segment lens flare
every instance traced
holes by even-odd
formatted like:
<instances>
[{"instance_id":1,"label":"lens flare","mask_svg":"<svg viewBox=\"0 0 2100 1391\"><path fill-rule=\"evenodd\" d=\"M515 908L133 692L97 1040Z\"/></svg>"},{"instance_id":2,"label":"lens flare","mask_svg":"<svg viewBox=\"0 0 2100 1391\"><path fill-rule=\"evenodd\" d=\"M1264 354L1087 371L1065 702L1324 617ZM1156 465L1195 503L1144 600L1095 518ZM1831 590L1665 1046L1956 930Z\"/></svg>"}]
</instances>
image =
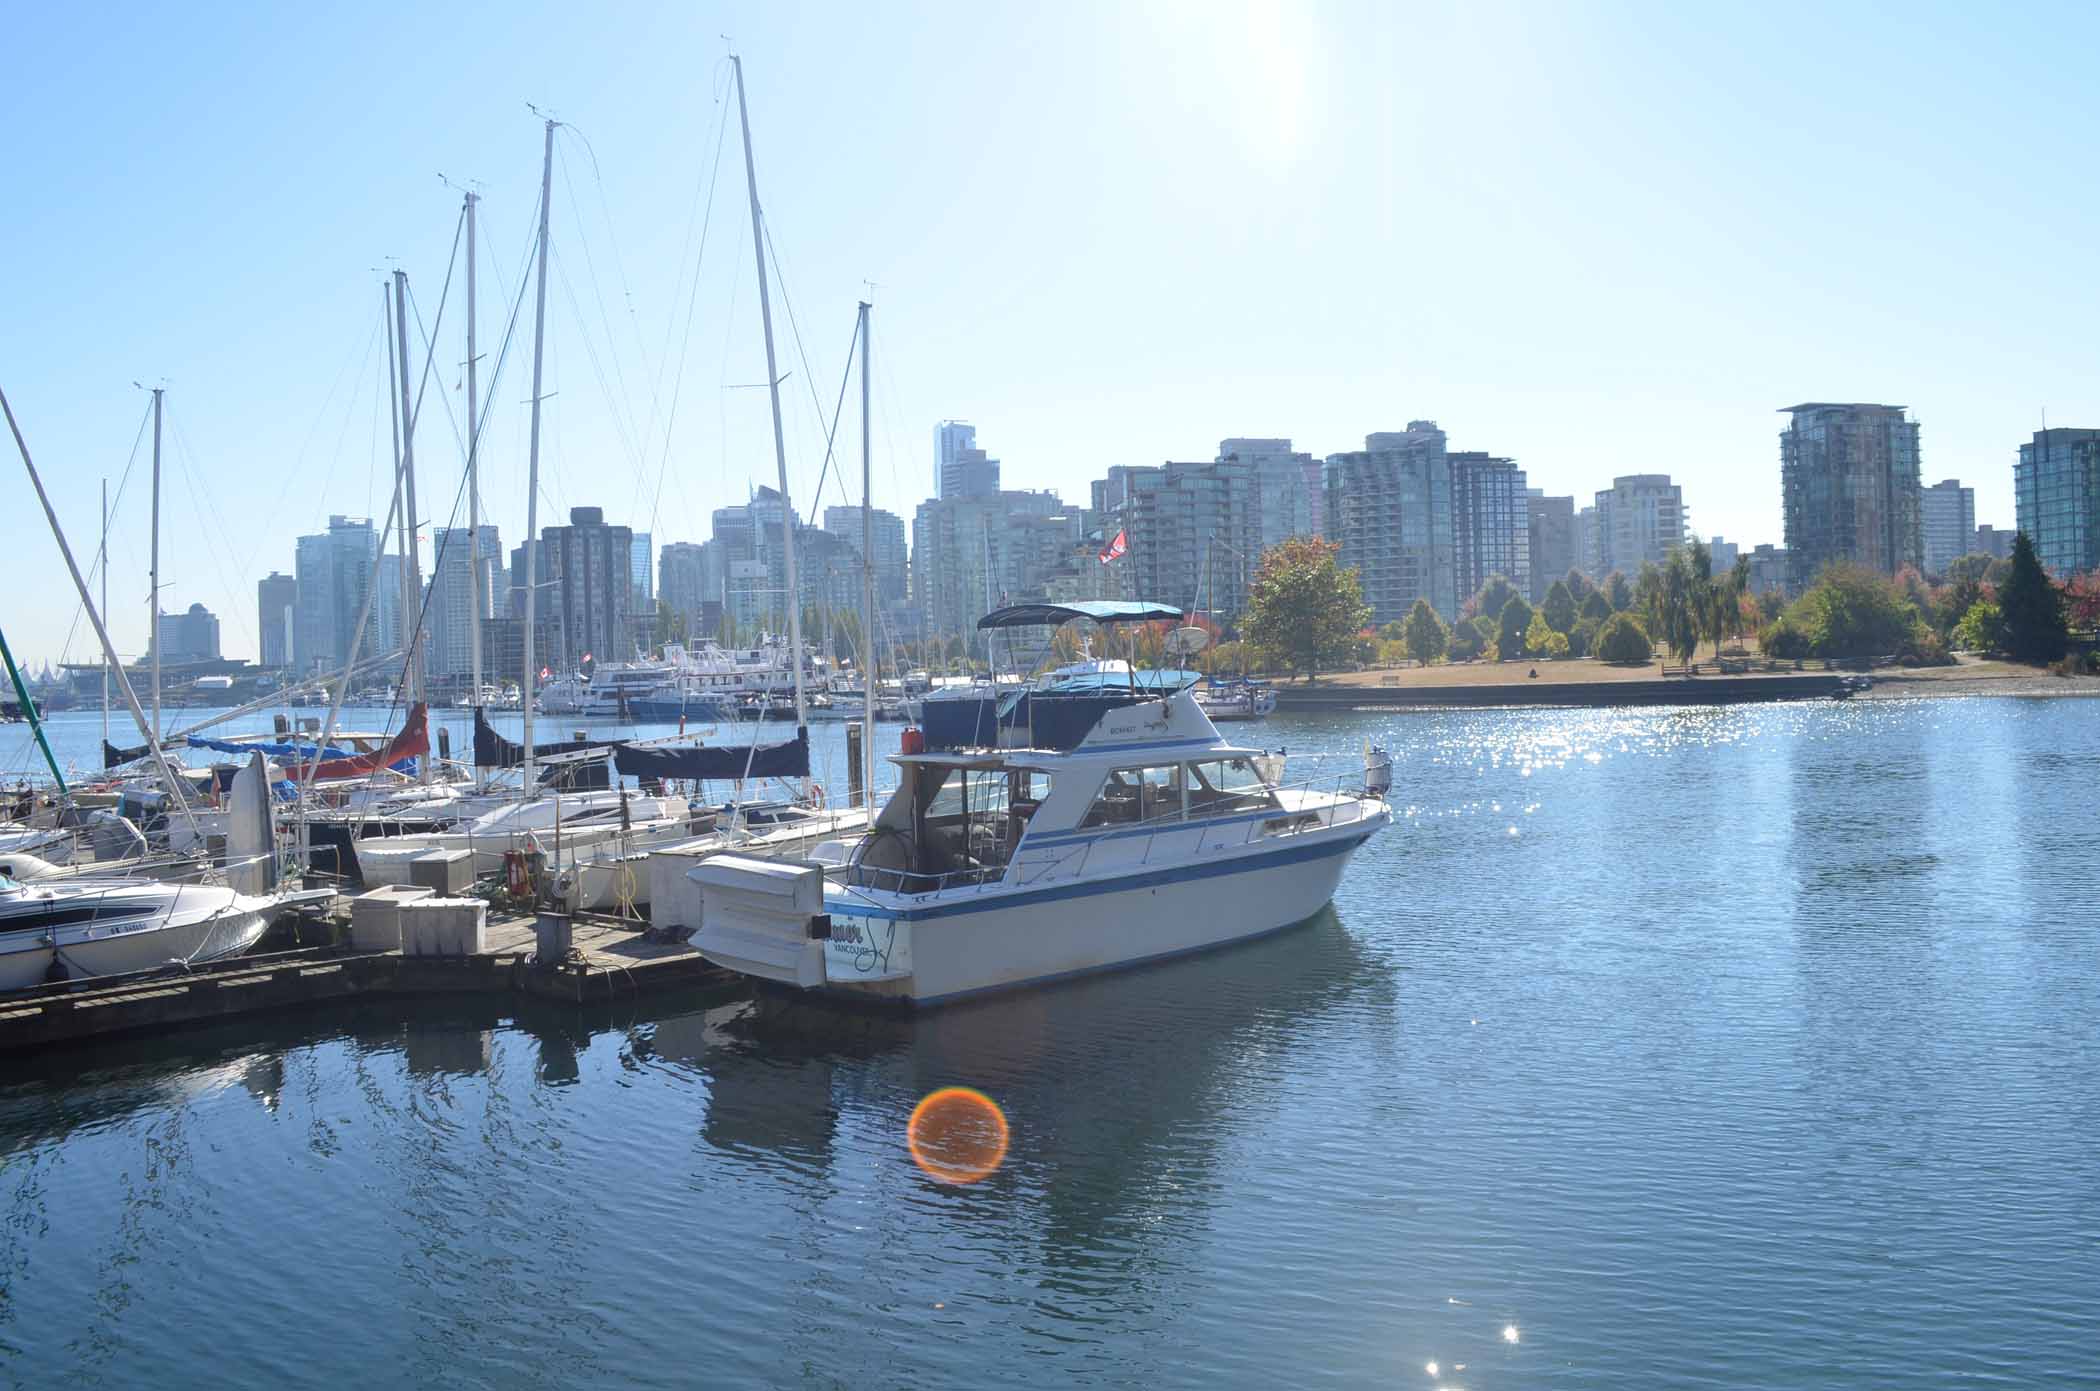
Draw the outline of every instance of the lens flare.
<instances>
[{"instance_id":1,"label":"lens flare","mask_svg":"<svg viewBox=\"0 0 2100 1391\"><path fill-rule=\"evenodd\" d=\"M998 1104L982 1093L967 1087L945 1087L926 1096L915 1107L908 1124L907 1139L915 1164L930 1177L948 1184L968 1184L982 1180L997 1170L1005 1158L1009 1139L1008 1123Z\"/></svg>"}]
</instances>

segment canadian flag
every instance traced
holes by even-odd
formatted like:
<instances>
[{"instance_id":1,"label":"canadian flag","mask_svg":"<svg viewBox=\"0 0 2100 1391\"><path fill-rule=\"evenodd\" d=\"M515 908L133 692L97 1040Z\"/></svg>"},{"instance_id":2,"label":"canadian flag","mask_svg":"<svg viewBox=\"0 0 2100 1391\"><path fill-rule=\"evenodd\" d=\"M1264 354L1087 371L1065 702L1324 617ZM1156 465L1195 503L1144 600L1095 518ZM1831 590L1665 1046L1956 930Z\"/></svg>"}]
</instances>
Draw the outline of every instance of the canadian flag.
<instances>
[{"instance_id":1,"label":"canadian flag","mask_svg":"<svg viewBox=\"0 0 2100 1391\"><path fill-rule=\"evenodd\" d=\"M1119 530L1115 536L1101 551L1098 558L1101 563L1106 564L1125 555L1128 549L1127 530Z\"/></svg>"}]
</instances>

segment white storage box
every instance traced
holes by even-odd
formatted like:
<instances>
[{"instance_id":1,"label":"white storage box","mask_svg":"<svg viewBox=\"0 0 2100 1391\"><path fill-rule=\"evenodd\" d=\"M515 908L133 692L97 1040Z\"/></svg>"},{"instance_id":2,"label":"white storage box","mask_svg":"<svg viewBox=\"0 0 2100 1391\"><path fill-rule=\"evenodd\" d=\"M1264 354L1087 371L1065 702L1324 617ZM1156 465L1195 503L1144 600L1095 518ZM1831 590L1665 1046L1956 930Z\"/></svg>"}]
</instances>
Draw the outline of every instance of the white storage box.
<instances>
[{"instance_id":1,"label":"white storage box","mask_svg":"<svg viewBox=\"0 0 2100 1391\"><path fill-rule=\"evenodd\" d=\"M403 953L410 956L464 957L487 951L486 903L480 899L440 897L431 897L404 903L400 909Z\"/></svg>"},{"instance_id":2,"label":"white storage box","mask_svg":"<svg viewBox=\"0 0 2100 1391\"><path fill-rule=\"evenodd\" d=\"M400 911L403 905L430 897L433 891L425 887L410 885L390 885L358 895L351 900L350 942L353 949L360 951L398 951L403 945Z\"/></svg>"}]
</instances>

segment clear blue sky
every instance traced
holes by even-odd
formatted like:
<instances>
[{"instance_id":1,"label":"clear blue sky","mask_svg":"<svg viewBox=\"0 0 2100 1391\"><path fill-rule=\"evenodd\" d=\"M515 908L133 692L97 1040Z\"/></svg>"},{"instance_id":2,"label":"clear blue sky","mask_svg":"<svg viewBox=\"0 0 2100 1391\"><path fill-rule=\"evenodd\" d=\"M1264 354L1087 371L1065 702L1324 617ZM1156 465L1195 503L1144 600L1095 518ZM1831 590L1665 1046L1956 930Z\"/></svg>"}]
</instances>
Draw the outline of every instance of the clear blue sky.
<instances>
[{"instance_id":1,"label":"clear blue sky","mask_svg":"<svg viewBox=\"0 0 2100 1391\"><path fill-rule=\"evenodd\" d=\"M254 654L254 583L332 512L386 512L379 268L406 267L426 324L435 316L460 199L439 177L480 181L487 232L480 325L493 359L528 246L541 143L531 102L575 125L558 140L542 522L589 503L664 540L706 538L708 511L773 475L741 171L731 128L703 254L696 248L727 88L725 33L746 57L762 193L809 367L777 299L795 489L806 513L823 448L811 383L829 411L864 281L877 284L876 502L907 515L927 491L934 422L971 419L1013 486L1053 487L1074 499L1110 464L1208 457L1226 435L1288 435L1319 455L1428 416L1455 444L1517 456L1537 487L1584 496L1622 472L1677 476L1700 533L1778 542L1777 408L1808 398L1906 403L1922 423L1926 481L1955 476L1977 487L1979 521L2011 525L2011 457L2039 421L2100 426L2092 338L2100 111L2074 61L2100 40L2090 7L1202 5L851 5L19 8L0 113L10 137L0 374L83 559L93 550L99 478L122 474L146 402L133 381L169 384L164 606L214 608L230 655ZM77 605L12 454L0 472L12 559L3 623L33 660L58 655ZM483 493L508 545L523 533L529 303L491 415ZM449 512L461 465L437 387L461 407L457 289L418 436L424 516ZM147 536L143 454L114 530L111 595L119 648L143 647ZM842 432L858 471L853 396Z\"/></svg>"}]
</instances>

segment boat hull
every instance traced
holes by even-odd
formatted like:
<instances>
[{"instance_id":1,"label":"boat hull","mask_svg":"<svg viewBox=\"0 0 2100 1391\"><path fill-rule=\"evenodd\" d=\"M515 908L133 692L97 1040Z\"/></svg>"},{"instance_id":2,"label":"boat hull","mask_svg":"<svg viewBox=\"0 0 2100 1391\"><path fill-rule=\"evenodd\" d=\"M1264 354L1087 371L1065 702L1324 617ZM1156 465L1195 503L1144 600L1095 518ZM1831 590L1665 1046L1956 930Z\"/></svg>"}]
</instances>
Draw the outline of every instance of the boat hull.
<instances>
[{"instance_id":1,"label":"boat hull","mask_svg":"<svg viewBox=\"0 0 2100 1391\"><path fill-rule=\"evenodd\" d=\"M830 903L834 937L826 951L826 990L862 1000L921 1007L1194 953L1282 930L1313 917L1331 900L1350 856L1390 815L1309 841L1210 861L1011 895L991 893L975 904L945 906L922 914L868 915L835 899ZM883 940L891 920L908 929L912 974L901 979L856 982L856 970L880 970L874 951L852 951L854 939Z\"/></svg>"},{"instance_id":2,"label":"boat hull","mask_svg":"<svg viewBox=\"0 0 2100 1391\"><path fill-rule=\"evenodd\" d=\"M276 905L272 900L205 888L197 892L217 895L210 905L187 911L179 902L174 913L143 923L120 922L63 926L48 932L30 929L0 932L0 991L14 991L46 983L55 958L62 959L69 980L158 970L172 962L199 964L241 954L253 946L270 924Z\"/></svg>"}]
</instances>

